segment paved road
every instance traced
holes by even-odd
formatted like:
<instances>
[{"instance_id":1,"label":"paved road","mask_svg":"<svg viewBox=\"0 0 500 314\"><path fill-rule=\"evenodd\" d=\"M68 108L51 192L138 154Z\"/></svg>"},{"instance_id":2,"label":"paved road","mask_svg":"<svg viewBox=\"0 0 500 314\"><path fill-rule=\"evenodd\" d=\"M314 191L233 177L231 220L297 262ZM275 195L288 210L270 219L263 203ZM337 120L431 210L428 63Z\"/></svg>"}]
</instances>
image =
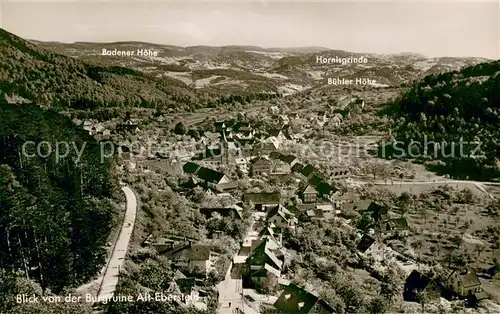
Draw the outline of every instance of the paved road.
<instances>
[{"instance_id":1,"label":"paved road","mask_svg":"<svg viewBox=\"0 0 500 314\"><path fill-rule=\"evenodd\" d=\"M104 275L98 294L98 300L107 299L113 297L119 278L120 269L123 265L134 226L137 208L137 202L135 194L129 187L125 186L122 189L126 196L127 202L125 215L121 230Z\"/></svg>"},{"instance_id":2,"label":"paved road","mask_svg":"<svg viewBox=\"0 0 500 314\"><path fill-rule=\"evenodd\" d=\"M258 314L253 309L244 303L243 298L243 288L241 276L236 276L239 278L232 278L231 275L234 264L234 260L238 260L238 252L233 256L233 261L226 273L225 280L219 283L217 287L219 294L219 306L216 314L238 314L242 313L249 314ZM256 238L256 232L253 231L254 220L250 225L245 236L245 241L250 241Z\"/></svg>"}]
</instances>

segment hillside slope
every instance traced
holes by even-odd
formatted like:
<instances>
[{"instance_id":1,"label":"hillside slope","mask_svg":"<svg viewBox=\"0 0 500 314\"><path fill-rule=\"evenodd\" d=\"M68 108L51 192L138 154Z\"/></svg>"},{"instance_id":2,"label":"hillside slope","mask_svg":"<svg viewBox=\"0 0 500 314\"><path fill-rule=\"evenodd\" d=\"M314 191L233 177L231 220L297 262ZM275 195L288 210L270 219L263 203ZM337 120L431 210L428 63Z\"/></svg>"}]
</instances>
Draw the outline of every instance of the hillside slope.
<instances>
[{"instance_id":1,"label":"hillside slope","mask_svg":"<svg viewBox=\"0 0 500 314\"><path fill-rule=\"evenodd\" d=\"M500 61L494 61L465 68L461 70L428 76L420 82L409 89L402 98L391 104L389 108L396 121L394 136L399 143L399 147L391 143L385 153L393 157L411 157L422 160L440 160L438 169L457 177L466 177L489 180L499 176L500 140ZM413 141L417 143L412 147L407 145Z\"/></svg>"},{"instance_id":2,"label":"hillside slope","mask_svg":"<svg viewBox=\"0 0 500 314\"><path fill-rule=\"evenodd\" d=\"M27 278L36 280L43 287L59 293L63 288L85 282L100 270L105 258L105 247L116 213L111 201L117 190L115 179L111 171L114 159L108 158L101 161L100 145L84 130L77 127L67 118L50 109L43 109L34 104L15 105L0 103L0 270L22 271ZM56 154L57 147L60 154Z\"/></svg>"},{"instance_id":3,"label":"hillside slope","mask_svg":"<svg viewBox=\"0 0 500 314\"><path fill-rule=\"evenodd\" d=\"M273 92L292 93L321 85L326 86L328 77L341 78L364 78L375 80L381 84L395 86L425 77L426 75L455 70L488 60L479 58L427 58L423 56L409 53L404 54L382 55L367 53L356 53L319 47L275 48L266 48L247 46L225 46L221 47L201 46L184 47L136 42L92 43L52 43L36 42L41 46L53 51L84 60L90 60L105 65L117 65L135 69L160 77L167 77L183 83L198 91L218 94L227 92L234 93L238 91L244 93ZM133 51L137 49L150 49L158 54L155 56L143 56L123 57L102 55L102 49L124 51ZM368 63L332 64L315 63L318 56L335 58L364 57L368 59Z\"/></svg>"},{"instance_id":4,"label":"hillside slope","mask_svg":"<svg viewBox=\"0 0 500 314\"><path fill-rule=\"evenodd\" d=\"M179 81L167 78L156 78L137 71L116 66L100 66L55 53L35 45L0 28L0 76L1 92L8 95L16 94L42 105L59 108L92 109L103 107L126 106L141 106L145 107L191 105L198 100L196 93Z\"/></svg>"}]
</instances>

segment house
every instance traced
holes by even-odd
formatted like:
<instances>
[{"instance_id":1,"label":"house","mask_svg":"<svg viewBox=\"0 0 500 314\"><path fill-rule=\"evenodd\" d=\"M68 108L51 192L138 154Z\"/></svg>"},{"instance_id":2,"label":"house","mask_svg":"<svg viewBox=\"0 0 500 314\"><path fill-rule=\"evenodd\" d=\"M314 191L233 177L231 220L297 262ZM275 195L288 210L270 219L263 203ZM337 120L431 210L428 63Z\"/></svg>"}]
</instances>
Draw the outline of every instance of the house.
<instances>
[{"instance_id":1,"label":"house","mask_svg":"<svg viewBox=\"0 0 500 314\"><path fill-rule=\"evenodd\" d=\"M481 284L475 272L469 269L465 269L464 271L454 270L450 275L447 280L447 287L455 293L461 297L472 297L476 293L482 292Z\"/></svg>"},{"instance_id":2,"label":"house","mask_svg":"<svg viewBox=\"0 0 500 314\"><path fill-rule=\"evenodd\" d=\"M204 167L200 167L200 168L195 174L199 182L203 183L205 185L210 188L216 188L218 184L228 183L231 181L222 173L209 168Z\"/></svg>"},{"instance_id":3,"label":"house","mask_svg":"<svg viewBox=\"0 0 500 314\"><path fill-rule=\"evenodd\" d=\"M294 165L298 163L298 158L292 155L284 155L280 154L279 159L280 160L285 163L289 165L290 165L290 169L292 169Z\"/></svg>"},{"instance_id":4,"label":"house","mask_svg":"<svg viewBox=\"0 0 500 314\"><path fill-rule=\"evenodd\" d=\"M233 129L234 136L233 134L233 136L235 140L244 141L253 139L256 132L255 131L252 127L250 127L249 123L239 122L238 122Z\"/></svg>"},{"instance_id":5,"label":"house","mask_svg":"<svg viewBox=\"0 0 500 314\"><path fill-rule=\"evenodd\" d=\"M284 155L276 151L274 151L269 154L269 160L271 160L274 164L273 174L288 174L292 172L292 168L298 161L298 160L295 156L291 155Z\"/></svg>"},{"instance_id":6,"label":"house","mask_svg":"<svg viewBox=\"0 0 500 314\"><path fill-rule=\"evenodd\" d=\"M202 244L191 244L190 244L181 248L168 253L167 256L172 263L172 266L179 269L190 272L199 272L206 275L212 271L216 271L215 265L220 255L212 251L211 246Z\"/></svg>"},{"instance_id":7,"label":"house","mask_svg":"<svg viewBox=\"0 0 500 314\"><path fill-rule=\"evenodd\" d=\"M277 192L264 192L260 193L246 193L244 196L244 201L253 208L257 210L265 210L271 207L279 206L280 200L280 194Z\"/></svg>"},{"instance_id":8,"label":"house","mask_svg":"<svg viewBox=\"0 0 500 314\"><path fill-rule=\"evenodd\" d=\"M215 215L219 215L223 217L232 217L233 219L237 219L241 220L243 219L242 210L240 206L234 205L234 206L215 208L200 208L200 213L202 214L208 219L212 218Z\"/></svg>"},{"instance_id":9,"label":"house","mask_svg":"<svg viewBox=\"0 0 500 314\"><path fill-rule=\"evenodd\" d=\"M305 165L300 171L300 175L301 174L308 180L312 178L314 176L320 176L321 174L321 172L312 165L310 164Z\"/></svg>"},{"instance_id":10,"label":"house","mask_svg":"<svg viewBox=\"0 0 500 314\"><path fill-rule=\"evenodd\" d=\"M268 155L272 152L277 150L278 149L278 145L276 142L272 141L261 141L253 145L253 153L256 155Z\"/></svg>"},{"instance_id":11,"label":"house","mask_svg":"<svg viewBox=\"0 0 500 314\"><path fill-rule=\"evenodd\" d=\"M229 190L236 188L236 186L227 176L220 172L204 167L199 166L199 165L192 162L187 162L183 167L184 172L192 175L192 179L194 184L201 184L209 188L212 188L216 190L221 192Z\"/></svg>"},{"instance_id":12,"label":"house","mask_svg":"<svg viewBox=\"0 0 500 314\"><path fill-rule=\"evenodd\" d=\"M397 218L395 219L391 219L386 222L381 223L380 226L382 232L386 234L391 234L396 232L402 235L407 236L409 235L410 230L407 219L405 218Z\"/></svg>"},{"instance_id":13,"label":"house","mask_svg":"<svg viewBox=\"0 0 500 314\"><path fill-rule=\"evenodd\" d=\"M407 278L405 282L404 290L403 295L405 301L419 301L418 297L419 293L425 292L428 298L431 300L439 299L441 294L441 290L437 282L425 275L414 269Z\"/></svg>"},{"instance_id":14,"label":"house","mask_svg":"<svg viewBox=\"0 0 500 314\"><path fill-rule=\"evenodd\" d=\"M305 189L302 192L302 199L304 203L314 203L317 201L318 191L311 185L307 185Z\"/></svg>"},{"instance_id":15,"label":"house","mask_svg":"<svg viewBox=\"0 0 500 314\"><path fill-rule=\"evenodd\" d=\"M355 205L355 209L359 211L360 213L371 216L374 221L378 222L382 222L387 220L388 218L388 211L386 207L372 200L361 200Z\"/></svg>"},{"instance_id":16,"label":"house","mask_svg":"<svg viewBox=\"0 0 500 314\"><path fill-rule=\"evenodd\" d=\"M345 205L343 204L349 203L353 204L354 202L359 201L359 197L356 193L350 192L346 192L348 193L344 193L341 195L336 195L333 200L337 208L341 208Z\"/></svg>"},{"instance_id":17,"label":"house","mask_svg":"<svg viewBox=\"0 0 500 314\"><path fill-rule=\"evenodd\" d=\"M290 285L284 287L284 290L275 302L274 306L279 313L297 313L310 314L314 313L321 314L330 314L334 313L334 309L316 295L292 283L288 284Z\"/></svg>"},{"instance_id":18,"label":"house","mask_svg":"<svg viewBox=\"0 0 500 314\"><path fill-rule=\"evenodd\" d=\"M214 123L215 129L217 132L221 132L221 131L226 129L227 127L225 123L225 121L217 121Z\"/></svg>"},{"instance_id":19,"label":"house","mask_svg":"<svg viewBox=\"0 0 500 314\"><path fill-rule=\"evenodd\" d=\"M262 175L266 174L269 175L273 169L273 163L270 159L263 157L259 157L254 160L254 161L251 166L251 170L252 176Z\"/></svg>"},{"instance_id":20,"label":"house","mask_svg":"<svg viewBox=\"0 0 500 314\"><path fill-rule=\"evenodd\" d=\"M224 155L226 155L225 154L221 148L217 148L205 146L205 148L203 152L193 157L193 160L196 160L203 164L207 166L212 167L217 169L218 168L225 163L226 159Z\"/></svg>"},{"instance_id":21,"label":"house","mask_svg":"<svg viewBox=\"0 0 500 314\"><path fill-rule=\"evenodd\" d=\"M276 207L269 209L266 219L267 223L275 226L280 229L289 228L295 228L298 221L295 217L291 212L281 205L276 206Z\"/></svg>"},{"instance_id":22,"label":"house","mask_svg":"<svg viewBox=\"0 0 500 314\"><path fill-rule=\"evenodd\" d=\"M263 279L271 275L279 278L285 261L279 259L276 253L279 251L277 244L268 238L266 238L261 241L253 241L252 245L257 244L257 246L251 251L251 255L247 258L246 262L249 270L249 274L251 279L254 284L259 285Z\"/></svg>"},{"instance_id":23,"label":"house","mask_svg":"<svg viewBox=\"0 0 500 314\"><path fill-rule=\"evenodd\" d=\"M291 172L291 168L289 164L280 160L281 159L276 159L278 160L273 160L273 168L271 174L274 175L283 175L290 174Z\"/></svg>"},{"instance_id":24,"label":"house","mask_svg":"<svg viewBox=\"0 0 500 314\"><path fill-rule=\"evenodd\" d=\"M184 173L189 174L196 174L199 169L202 167L197 164L192 162L188 162L183 165L183 169Z\"/></svg>"},{"instance_id":25,"label":"house","mask_svg":"<svg viewBox=\"0 0 500 314\"><path fill-rule=\"evenodd\" d=\"M296 163L292 166L292 170L294 173L301 174L302 170L304 167L303 165L297 162L298 163Z\"/></svg>"},{"instance_id":26,"label":"house","mask_svg":"<svg viewBox=\"0 0 500 314\"><path fill-rule=\"evenodd\" d=\"M118 131L129 132L133 134L134 134L140 131L140 130L137 124L132 122L129 118L122 123L123 124L118 125L117 130Z\"/></svg>"},{"instance_id":27,"label":"house","mask_svg":"<svg viewBox=\"0 0 500 314\"><path fill-rule=\"evenodd\" d=\"M263 240L267 238L268 238L278 244L279 247L283 246L282 245L282 233L278 233L274 231L273 227L275 226L273 225L267 225L269 226L264 226L260 232L258 234L258 238Z\"/></svg>"},{"instance_id":28,"label":"house","mask_svg":"<svg viewBox=\"0 0 500 314\"><path fill-rule=\"evenodd\" d=\"M364 234L358 244L357 248L361 253L365 253L368 249L370 249L375 242L375 239L374 239L370 236L366 234Z\"/></svg>"}]
</instances>

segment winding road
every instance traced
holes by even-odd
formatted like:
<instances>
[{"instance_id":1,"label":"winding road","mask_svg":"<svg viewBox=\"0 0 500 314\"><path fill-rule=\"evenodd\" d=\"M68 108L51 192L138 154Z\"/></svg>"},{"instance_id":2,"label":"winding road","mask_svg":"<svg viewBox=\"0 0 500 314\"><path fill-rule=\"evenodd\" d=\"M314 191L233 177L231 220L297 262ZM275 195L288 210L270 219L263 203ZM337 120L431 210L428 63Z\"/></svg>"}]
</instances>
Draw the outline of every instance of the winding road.
<instances>
[{"instance_id":1,"label":"winding road","mask_svg":"<svg viewBox=\"0 0 500 314\"><path fill-rule=\"evenodd\" d=\"M137 211L137 200L133 191L129 187L125 186L121 188L125 194L127 202L126 207L126 211L120 233L109 261L104 274L99 291L97 296L99 300L109 299L113 297L119 278L120 271L125 259L131 237L134 227Z\"/></svg>"}]
</instances>

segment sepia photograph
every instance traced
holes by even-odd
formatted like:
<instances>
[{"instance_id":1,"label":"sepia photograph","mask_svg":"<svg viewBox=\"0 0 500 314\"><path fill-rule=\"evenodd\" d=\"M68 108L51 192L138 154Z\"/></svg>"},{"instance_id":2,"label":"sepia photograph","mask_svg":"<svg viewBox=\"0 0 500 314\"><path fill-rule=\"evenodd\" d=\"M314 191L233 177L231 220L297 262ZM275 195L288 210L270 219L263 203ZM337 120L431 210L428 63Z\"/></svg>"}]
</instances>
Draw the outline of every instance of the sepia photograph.
<instances>
[{"instance_id":1,"label":"sepia photograph","mask_svg":"<svg viewBox=\"0 0 500 314\"><path fill-rule=\"evenodd\" d=\"M382 1L235 0L231 1L27 0L0 0L0 314L425 314L500 314L500 4L499 0Z\"/></svg>"}]
</instances>

